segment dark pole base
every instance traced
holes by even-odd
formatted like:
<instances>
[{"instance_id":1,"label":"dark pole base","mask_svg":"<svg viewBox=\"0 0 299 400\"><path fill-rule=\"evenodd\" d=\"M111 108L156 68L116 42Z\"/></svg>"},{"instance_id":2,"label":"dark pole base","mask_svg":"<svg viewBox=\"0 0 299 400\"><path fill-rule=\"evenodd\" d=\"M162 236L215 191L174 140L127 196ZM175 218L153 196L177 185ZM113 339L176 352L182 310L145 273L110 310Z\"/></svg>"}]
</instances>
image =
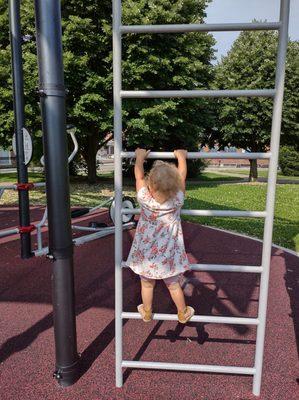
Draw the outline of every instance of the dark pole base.
<instances>
[{"instance_id":1,"label":"dark pole base","mask_svg":"<svg viewBox=\"0 0 299 400\"><path fill-rule=\"evenodd\" d=\"M73 385L80 377L79 364L80 360L78 357L78 359L75 363L70 366L64 366L64 367L56 365L56 369L54 373L53 372L53 377L57 380L58 384L62 387L67 387Z\"/></svg>"},{"instance_id":2,"label":"dark pole base","mask_svg":"<svg viewBox=\"0 0 299 400\"><path fill-rule=\"evenodd\" d=\"M66 387L71 385L76 382L79 376L79 363L80 359L77 351L76 336L75 304L73 268L72 255L72 249L68 249L70 258L54 260L53 265L52 286L53 284L53 313L54 331L56 354L56 360L55 364L56 368L54 375L60 386Z\"/></svg>"},{"instance_id":3,"label":"dark pole base","mask_svg":"<svg viewBox=\"0 0 299 400\"><path fill-rule=\"evenodd\" d=\"M20 238L21 240L21 258L24 259L28 259L32 257L34 255L31 250L31 237L30 233L23 233Z\"/></svg>"}]
</instances>

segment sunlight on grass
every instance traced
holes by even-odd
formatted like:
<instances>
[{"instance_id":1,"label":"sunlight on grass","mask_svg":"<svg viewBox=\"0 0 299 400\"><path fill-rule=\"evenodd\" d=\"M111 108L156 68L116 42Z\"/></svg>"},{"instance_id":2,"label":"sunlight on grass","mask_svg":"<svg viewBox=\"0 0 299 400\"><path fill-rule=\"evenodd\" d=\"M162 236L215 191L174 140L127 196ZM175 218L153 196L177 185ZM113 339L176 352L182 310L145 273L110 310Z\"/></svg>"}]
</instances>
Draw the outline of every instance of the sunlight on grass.
<instances>
[{"instance_id":1,"label":"sunlight on grass","mask_svg":"<svg viewBox=\"0 0 299 400\"><path fill-rule=\"evenodd\" d=\"M207 209L250 210L261 211L265 209L266 197L266 183L238 183L232 184L215 181L215 174L205 172L203 182L199 184L191 181L187 184L186 199L184 208L191 209ZM273 243L299 251L299 186L295 184L277 185L275 217L274 222ZM104 200L114 195L112 175L106 177L96 185L90 185L76 178L70 185L71 206L94 207ZM259 218L233 218L199 217L183 216L184 219L245 234L262 239L264 224L264 220ZM44 189L30 190L30 205L45 205L46 201ZM17 192L13 191L6 191L0 201L0 205L16 205L18 199ZM135 189L133 183L124 185L124 194L135 197ZM31 179L37 181L43 180L41 174L34 174ZM223 176L219 177L222 182Z\"/></svg>"},{"instance_id":2,"label":"sunlight on grass","mask_svg":"<svg viewBox=\"0 0 299 400\"><path fill-rule=\"evenodd\" d=\"M189 186L187 192L186 201L184 207L190 209L220 209L261 211L265 209L266 199L266 184L257 183L253 184L229 184L223 185L211 184L203 186ZM299 251L299 189L298 185L288 185L277 185L273 238L273 243L295 250ZM242 233L262 239L263 237L264 220L259 218L241 218L191 217L187 216L184 219L237 232Z\"/></svg>"}]
</instances>

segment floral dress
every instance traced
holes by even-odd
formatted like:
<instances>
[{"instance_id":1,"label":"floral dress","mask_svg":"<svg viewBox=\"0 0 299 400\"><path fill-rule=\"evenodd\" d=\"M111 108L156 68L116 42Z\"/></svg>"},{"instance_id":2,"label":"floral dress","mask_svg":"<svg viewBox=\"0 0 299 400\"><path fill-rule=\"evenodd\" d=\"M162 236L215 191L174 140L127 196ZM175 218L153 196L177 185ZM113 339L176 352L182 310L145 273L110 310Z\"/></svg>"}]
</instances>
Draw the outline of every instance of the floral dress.
<instances>
[{"instance_id":1,"label":"floral dress","mask_svg":"<svg viewBox=\"0 0 299 400\"><path fill-rule=\"evenodd\" d=\"M184 201L184 193L180 191L172 198L161 204L153 198L147 187L142 187L137 194L137 199L141 207L141 212L132 246L126 263L134 272L147 278L156 279L163 279L177 275L189 269L189 264L185 249L180 216L180 211Z\"/></svg>"}]
</instances>

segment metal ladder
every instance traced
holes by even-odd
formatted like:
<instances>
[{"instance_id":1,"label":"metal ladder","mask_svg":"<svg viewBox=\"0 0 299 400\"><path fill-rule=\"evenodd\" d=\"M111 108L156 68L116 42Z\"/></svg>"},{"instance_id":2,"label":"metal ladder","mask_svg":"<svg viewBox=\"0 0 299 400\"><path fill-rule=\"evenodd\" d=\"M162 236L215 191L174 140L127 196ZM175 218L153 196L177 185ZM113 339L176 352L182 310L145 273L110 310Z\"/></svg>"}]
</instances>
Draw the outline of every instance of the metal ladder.
<instances>
[{"instance_id":1,"label":"metal ladder","mask_svg":"<svg viewBox=\"0 0 299 400\"><path fill-rule=\"evenodd\" d=\"M253 395L260 395L263 359L269 275L271 253L276 181L277 172L285 73L285 63L288 38L288 28L290 0L281 0L280 7L280 18L278 22L213 24L195 24L147 25L125 26L121 24L121 0L113 0L113 86L114 110L115 174L115 201L116 205L115 216L115 296L116 386L120 388L123 384L122 368L134 368L189 371L249 375L253 375ZM256 273L261 273L258 314L257 318L247 318L197 315L192 318L192 322L247 325L257 325L257 334L255 356L255 362L253 367L190 364L161 362L152 362L123 360L122 331L122 319L141 319L138 313L123 311L122 261L122 214L127 211L121 210L122 198L122 159L135 157L133 152L123 152L122 147L122 98L169 98L172 97L180 98L217 97L270 97L274 99L272 122L270 153L237 153L230 154L224 153L188 153L188 158L192 159L201 158L269 159L269 168L266 207L266 211L181 210L183 215L234 217L259 217L265 219L264 228L262 259L261 266L193 264L192 269L196 271L210 271ZM123 34L132 33L173 33L219 31L239 31L241 30L279 30L279 36L275 84L275 89L251 90L151 90L134 91L122 90L121 65L121 43ZM176 321L178 316L171 314L154 314L153 320L167 320ZM173 153L165 152L151 152L148 158L174 158ZM138 214L138 210L132 212Z\"/></svg>"}]
</instances>

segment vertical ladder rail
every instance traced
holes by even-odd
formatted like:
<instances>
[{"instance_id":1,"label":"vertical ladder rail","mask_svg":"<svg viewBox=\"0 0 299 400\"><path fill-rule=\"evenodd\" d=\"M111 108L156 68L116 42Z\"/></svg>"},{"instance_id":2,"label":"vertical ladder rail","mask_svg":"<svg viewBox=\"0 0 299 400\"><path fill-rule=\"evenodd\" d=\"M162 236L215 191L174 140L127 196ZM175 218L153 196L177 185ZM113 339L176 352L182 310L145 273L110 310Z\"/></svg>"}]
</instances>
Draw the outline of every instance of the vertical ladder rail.
<instances>
[{"instance_id":1,"label":"vertical ladder rail","mask_svg":"<svg viewBox=\"0 0 299 400\"><path fill-rule=\"evenodd\" d=\"M123 308L122 267L122 217L121 213L122 199L122 159L121 155L122 147L122 102L120 94L121 90L121 35L120 31L121 21L121 0L113 0L113 90L114 112L114 144L115 148L114 161L114 174L115 196L115 352L116 374L116 386L121 388L123 383L122 370L122 360L123 356L122 341L122 318L121 316Z\"/></svg>"},{"instance_id":2,"label":"vertical ladder rail","mask_svg":"<svg viewBox=\"0 0 299 400\"><path fill-rule=\"evenodd\" d=\"M259 301L258 318L260 322L257 329L257 336L255 356L255 366L256 370L253 381L253 395L260 396L262 372L265 334L269 278L271 255L275 197L277 172L279 149L283 101L285 74L285 64L288 40L288 27L290 4L290 0L281 0L280 7L280 18L281 26L279 32L279 38L276 69L275 84L276 93L274 99L272 121L270 150L272 155L269 164L267 193L266 206L266 216L264 226L264 231L262 257L262 266L263 270L261 278Z\"/></svg>"},{"instance_id":3,"label":"vertical ladder rail","mask_svg":"<svg viewBox=\"0 0 299 400\"><path fill-rule=\"evenodd\" d=\"M269 168L264 233L261 273L261 281L259 299L257 338L255 357L255 367L250 369L250 374L254 374L253 385L253 394L260 395L263 360L269 278L271 256L273 225L275 196L278 160L285 75L285 63L288 38L288 27L290 0L281 0L280 6L279 39L276 68L275 89L271 134L271 154ZM122 289L122 216L122 157L130 155L122 152L122 97L156 97L157 94L166 97L174 94L155 91L139 96L140 92L121 91L121 36L122 32L121 19L121 0L113 0L113 72L114 122L115 158L115 280L115 309L116 331L115 335L116 347L116 386L121 387L123 383L122 367L145 367L142 362L137 366L135 362L123 361L122 340L122 314L131 314L122 312L123 308ZM216 97L226 95L226 93L211 93L205 92L200 96ZM163 363L163 369L173 369L175 364ZM192 367L199 371L202 370L206 371L206 366L196 365ZM213 365L209 372L216 372ZM180 97L185 94L180 92L176 95ZM183 369L180 364L174 369ZM156 363L150 363L157 368ZM238 373L243 372L242 367ZM200 97L197 92L195 97ZM251 94L246 92L246 96Z\"/></svg>"}]
</instances>

